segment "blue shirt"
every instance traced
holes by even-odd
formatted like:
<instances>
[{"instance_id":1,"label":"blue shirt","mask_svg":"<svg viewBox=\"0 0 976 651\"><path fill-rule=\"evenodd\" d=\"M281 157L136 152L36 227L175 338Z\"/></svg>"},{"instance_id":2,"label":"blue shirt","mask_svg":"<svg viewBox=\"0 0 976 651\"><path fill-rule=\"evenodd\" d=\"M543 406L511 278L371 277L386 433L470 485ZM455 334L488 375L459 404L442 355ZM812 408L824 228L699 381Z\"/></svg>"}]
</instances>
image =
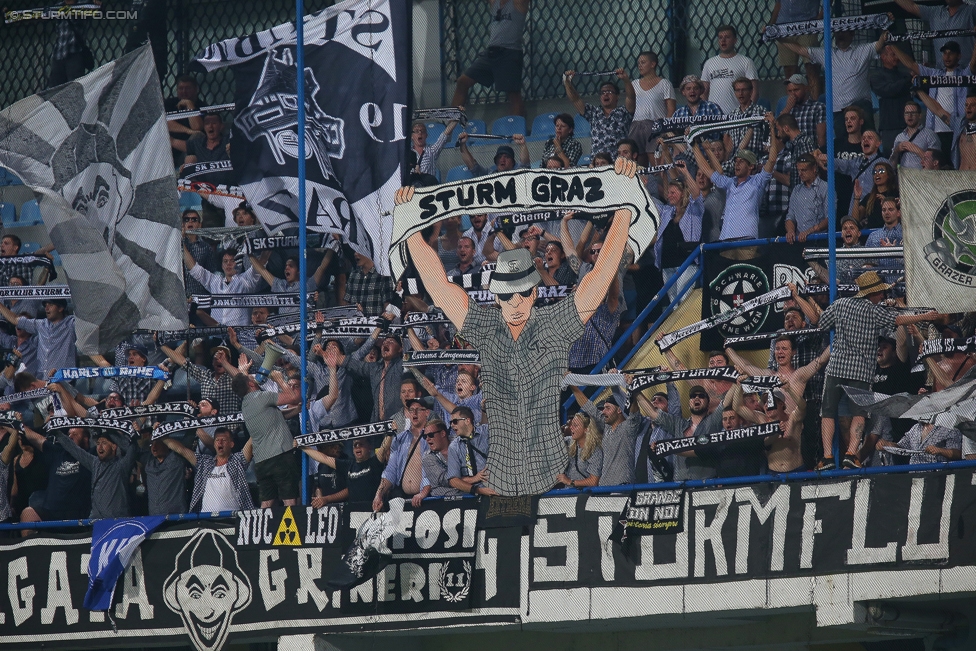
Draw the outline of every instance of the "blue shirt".
<instances>
[{"instance_id":1,"label":"blue shirt","mask_svg":"<svg viewBox=\"0 0 976 651\"><path fill-rule=\"evenodd\" d=\"M470 439L465 439L459 435L450 443L448 451L448 463L447 478L471 477L485 468L489 451L488 425L480 425L475 427ZM468 454L469 442L472 450L472 455ZM472 456L474 460L474 468L472 468L471 460Z\"/></svg>"},{"instance_id":2,"label":"blue shirt","mask_svg":"<svg viewBox=\"0 0 976 651\"><path fill-rule=\"evenodd\" d=\"M712 184L726 191L726 203L720 240L728 240L742 238L758 238L759 208L765 193L766 186L773 176L768 172L762 170L740 184L737 179L714 172L711 177Z\"/></svg>"},{"instance_id":3,"label":"blue shirt","mask_svg":"<svg viewBox=\"0 0 976 651\"><path fill-rule=\"evenodd\" d=\"M408 456L413 445L412 431L408 428L396 436L391 444L390 455L387 465L381 477L395 486L400 486L407 466ZM412 454L423 456L430 451L425 438L421 436L419 443ZM421 490L428 485L427 478L422 475Z\"/></svg>"},{"instance_id":4,"label":"blue shirt","mask_svg":"<svg viewBox=\"0 0 976 651\"><path fill-rule=\"evenodd\" d=\"M827 218L827 184L816 176L810 187L801 182L791 192L788 211L786 219L795 223L797 232L807 231L818 223Z\"/></svg>"}]
</instances>

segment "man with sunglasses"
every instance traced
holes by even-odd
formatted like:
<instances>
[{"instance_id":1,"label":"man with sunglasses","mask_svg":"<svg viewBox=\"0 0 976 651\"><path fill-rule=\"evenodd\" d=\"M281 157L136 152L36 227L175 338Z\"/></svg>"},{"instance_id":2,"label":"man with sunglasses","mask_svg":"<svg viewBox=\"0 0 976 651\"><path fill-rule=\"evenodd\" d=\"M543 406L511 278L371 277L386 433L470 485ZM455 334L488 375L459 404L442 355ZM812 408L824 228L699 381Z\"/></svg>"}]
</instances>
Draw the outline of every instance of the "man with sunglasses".
<instances>
[{"instance_id":1,"label":"man with sunglasses","mask_svg":"<svg viewBox=\"0 0 976 651\"><path fill-rule=\"evenodd\" d=\"M636 440L641 431L643 418L639 411L626 416L622 408L626 397L615 388L614 395L594 405L579 388L574 386L572 390L577 402L581 407L582 411L594 419L603 432L602 447L604 454L603 469L599 479L599 486L608 486L634 483L635 458L634 453Z\"/></svg>"},{"instance_id":2,"label":"man with sunglasses","mask_svg":"<svg viewBox=\"0 0 976 651\"><path fill-rule=\"evenodd\" d=\"M488 461L491 487L504 496L541 494L551 488L552 478L564 471L565 453L558 408L561 381L566 372L569 346L582 335L586 323L603 300L618 267L627 242L632 215L629 209L616 210L598 261L569 297L546 307L534 308L541 277L527 249L502 251L488 288L495 296L499 310L480 306L459 286L449 282L437 255L419 231L406 240L415 266L427 290L462 336L481 352L481 386L489 404L488 421L493 440L492 454ZM637 166L631 161L617 161L616 172L634 179ZM406 187L397 192L397 203L407 203L413 198L413 188Z\"/></svg>"},{"instance_id":3,"label":"man with sunglasses","mask_svg":"<svg viewBox=\"0 0 976 651\"><path fill-rule=\"evenodd\" d=\"M424 434L434 402L430 397L408 399L406 403L410 419L409 426L395 437L391 435L386 437L377 454L380 461L388 461L372 503L374 512L381 510L385 500L392 490L393 497L411 498L421 493L427 485L422 469L422 458L430 449Z\"/></svg>"},{"instance_id":4,"label":"man with sunglasses","mask_svg":"<svg viewBox=\"0 0 976 651\"><path fill-rule=\"evenodd\" d=\"M620 140L628 137L631 123L636 107L636 92L626 71L621 67L615 71L615 75L622 81L625 91L625 107L618 106L620 90L615 81L606 81L601 84L599 90L600 106L595 106L583 101L573 82L576 72L570 69L564 73L563 78L567 95L579 115L583 116L591 124L591 149L592 153L610 152L613 157L617 157L616 145Z\"/></svg>"},{"instance_id":5,"label":"man with sunglasses","mask_svg":"<svg viewBox=\"0 0 976 651\"><path fill-rule=\"evenodd\" d=\"M677 438L711 434L722 429L722 409L717 409L709 415L709 393L700 385L693 385L689 392L689 402L690 418L685 418L659 409L641 393L637 394L637 399L653 423L668 432L672 438ZM697 457L693 450L668 456L673 468L673 480L702 479L716 477L717 473L713 462ZM652 449L656 443L651 442Z\"/></svg>"},{"instance_id":6,"label":"man with sunglasses","mask_svg":"<svg viewBox=\"0 0 976 651\"><path fill-rule=\"evenodd\" d=\"M464 406L459 406L452 411L450 422L457 436L450 443L448 457L448 479L451 486L459 491L476 495L498 495L484 484L487 476L486 466L490 444L487 425L475 425L474 411Z\"/></svg>"},{"instance_id":7,"label":"man with sunglasses","mask_svg":"<svg viewBox=\"0 0 976 651\"><path fill-rule=\"evenodd\" d=\"M198 211L188 207L182 214L183 233L185 247L196 263L211 272L217 272L219 265L214 249L209 242L191 232L202 228L202 217ZM187 295L206 294L207 290L202 284L187 273L186 278Z\"/></svg>"},{"instance_id":8,"label":"man with sunglasses","mask_svg":"<svg viewBox=\"0 0 976 651\"><path fill-rule=\"evenodd\" d=\"M448 457L450 445L447 424L438 419L430 419L425 426L423 436L427 443L429 451L422 456L422 469L425 485L418 494L414 495L411 502L415 508L420 506L422 500L429 496L461 496L461 491L451 486L448 470L449 466Z\"/></svg>"}]
</instances>

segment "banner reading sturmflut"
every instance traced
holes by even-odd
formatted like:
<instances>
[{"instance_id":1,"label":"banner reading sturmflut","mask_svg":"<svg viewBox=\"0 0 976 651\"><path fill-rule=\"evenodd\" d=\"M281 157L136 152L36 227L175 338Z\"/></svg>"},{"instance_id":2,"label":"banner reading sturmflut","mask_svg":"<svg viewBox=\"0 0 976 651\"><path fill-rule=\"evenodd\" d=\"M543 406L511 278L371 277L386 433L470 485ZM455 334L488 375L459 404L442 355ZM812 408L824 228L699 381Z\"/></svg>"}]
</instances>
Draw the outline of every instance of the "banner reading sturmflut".
<instances>
[{"instance_id":1,"label":"banner reading sturmflut","mask_svg":"<svg viewBox=\"0 0 976 651\"><path fill-rule=\"evenodd\" d=\"M971 311L976 303L976 172L962 171L930 171L901 169L903 213L904 254L907 304L911 307L931 307L945 313Z\"/></svg>"},{"instance_id":2,"label":"banner reading sturmflut","mask_svg":"<svg viewBox=\"0 0 976 651\"><path fill-rule=\"evenodd\" d=\"M40 197L39 207L51 240L60 254L75 306L75 324L78 351L87 354L107 352L137 328L164 330L183 328L187 325L179 213L165 113L151 48L147 45L76 80L25 99L0 112L0 165L11 170Z\"/></svg>"},{"instance_id":3,"label":"banner reading sturmflut","mask_svg":"<svg viewBox=\"0 0 976 651\"><path fill-rule=\"evenodd\" d=\"M386 258L390 235L389 221L379 216L392 208L393 193L401 185L407 124L408 43L407 2L403 0L348 0L304 18L306 146L307 223L312 231L341 233L354 250L372 259L380 273L389 274ZM268 233L298 223L297 132L296 30L293 22L255 34L211 44L195 60L207 72L230 66L235 75L237 113L234 122L231 156L238 181Z\"/></svg>"}]
</instances>

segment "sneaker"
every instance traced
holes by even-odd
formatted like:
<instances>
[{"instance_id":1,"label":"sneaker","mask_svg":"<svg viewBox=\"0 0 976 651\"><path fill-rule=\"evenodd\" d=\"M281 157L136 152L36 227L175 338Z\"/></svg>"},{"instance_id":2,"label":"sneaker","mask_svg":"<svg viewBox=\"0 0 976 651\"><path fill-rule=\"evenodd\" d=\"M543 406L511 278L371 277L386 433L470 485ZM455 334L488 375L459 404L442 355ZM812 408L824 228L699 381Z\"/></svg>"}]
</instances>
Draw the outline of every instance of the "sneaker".
<instances>
[{"instance_id":1,"label":"sneaker","mask_svg":"<svg viewBox=\"0 0 976 651\"><path fill-rule=\"evenodd\" d=\"M832 457L823 457L820 461L815 468L815 471L828 471L837 468Z\"/></svg>"},{"instance_id":2,"label":"sneaker","mask_svg":"<svg viewBox=\"0 0 976 651\"><path fill-rule=\"evenodd\" d=\"M845 455L842 462L843 469L857 469L862 468L862 464L856 456L852 455Z\"/></svg>"}]
</instances>

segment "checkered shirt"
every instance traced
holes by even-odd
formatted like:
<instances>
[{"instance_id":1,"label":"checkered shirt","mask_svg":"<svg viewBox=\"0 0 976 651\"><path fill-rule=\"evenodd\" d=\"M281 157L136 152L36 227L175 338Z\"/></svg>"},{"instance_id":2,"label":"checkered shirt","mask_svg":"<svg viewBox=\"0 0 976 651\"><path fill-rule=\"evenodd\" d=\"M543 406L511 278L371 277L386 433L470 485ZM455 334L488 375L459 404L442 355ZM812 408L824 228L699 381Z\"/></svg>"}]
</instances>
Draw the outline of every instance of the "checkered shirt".
<instances>
[{"instance_id":1,"label":"checkered shirt","mask_svg":"<svg viewBox=\"0 0 976 651\"><path fill-rule=\"evenodd\" d=\"M241 510L250 510L254 507L246 479L246 471L248 463L242 452L234 452L229 458L227 464L227 470ZM189 509L190 513L196 511L200 508L210 474L216 464L216 457L209 454L196 454L196 464L194 484Z\"/></svg>"},{"instance_id":2,"label":"checkered shirt","mask_svg":"<svg viewBox=\"0 0 976 651\"><path fill-rule=\"evenodd\" d=\"M611 312L605 303L601 303L585 326L583 334L579 339L574 342L569 351L568 368L577 369L596 364L605 356L614 340L614 335L619 324L623 306L618 304L616 312Z\"/></svg>"},{"instance_id":3,"label":"checkered shirt","mask_svg":"<svg viewBox=\"0 0 976 651\"><path fill-rule=\"evenodd\" d=\"M834 330L835 338L830 359L825 373L833 377L872 383L874 379L877 357L878 337L889 336L896 326L895 322L896 312L886 306L874 304L866 298L845 297L833 302L821 315L818 327L822 330Z\"/></svg>"},{"instance_id":4,"label":"checkered shirt","mask_svg":"<svg viewBox=\"0 0 976 651\"><path fill-rule=\"evenodd\" d=\"M766 143L769 139L769 125L764 122L750 127L740 127L732 129L727 132L731 138L734 148L738 149L742 140L749 129L753 131L750 141L746 144L746 148L754 152L766 151L767 147ZM753 103L745 109L739 108L729 114L732 118L763 117L767 110L757 103Z\"/></svg>"},{"instance_id":5,"label":"checkered shirt","mask_svg":"<svg viewBox=\"0 0 976 651\"><path fill-rule=\"evenodd\" d=\"M144 402L148 396L155 381L149 378L142 378L128 377L113 380L110 385L111 391L118 392L123 398L125 405L131 405L133 400L139 401L140 404Z\"/></svg>"},{"instance_id":6,"label":"checkered shirt","mask_svg":"<svg viewBox=\"0 0 976 651\"><path fill-rule=\"evenodd\" d=\"M365 316L378 316L382 314L386 305L394 294L394 287L391 277L381 275L374 269L368 273L364 273L357 267L352 270L347 279L345 299L347 303L361 305Z\"/></svg>"},{"instance_id":7,"label":"checkered shirt","mask_svg":"<svg viewBox=\"0 0 976 651\"><path fill-rule=\"evenodd\" d=\"M221 414L234 414L240 412L241 400L232 389L232 377L227 373L223 373L218 380L212 371L188 361L184 367L189 377L195 379L200 385L202 399L217 399Z\"/></svg>"},{"instance_id":8,"label":"checkered shirt","mask_svg":"<svg viewBox=\"0 0 976 651\"><path fill-rule=\"evenodd\" d=\"M489 485L503 496L540 494L552 488L556 475L565 470L566 456L559 416L560 383L567 369L568 352L572 342L582 335L584 328L573 295L550 306L533 308L518 340L513 338L498 309L482 307L470 300L464 324L459 334L481 351L481 378L492 441L488 462Z\"/></svg>"},{"instance_id":9,"label":"checkered shirt","mask_svg":"<svg viewBox=\"0 0 976 651\"><path fill-rule=\"evenodd\" d=\"M718 116L724 114L718 104L702 99L699 104L696 112L692 114L687 106L681 106L674 113L673 117L677 118L681 117L702 116ZM702 138L708 140L714 140L721 139L722 135L721 132L715 132L703 135Z\"/></svg>"},{"instance_id":10,"label":"checkered shirt","mask_svg":"<svg viewBox=\"0 0 976 651\"><path fill-rule=\"evenodd\" d=\"M33 284L33 266L22 263L14 263L12 264L4 264L0 265L0 285L5 286L9 286L11 277L16 276L21 277L29 285Z\"/></svg>"},{"instance_id":11,"label":"checkered shirt","mask_svg":"<svg viewBox=\"0 0 976 651\"><path fill-rule=\"evenodd\" d=\"M564 153L567 157L572 165L576 165L582 155L582 146L574 137L570 137L562 143L562 148ZM555 149L554 139L550 138L546 143L542 157L543 161L556 156Z\"/></svg>"},{"instance_id":12,"label":"checkered shirt","mask_svg":"<svg viewBox=\"0 0 976 651\"><path fill-rule=\"evenodd\" d=\"M826 108L825 104L809 98L801 104L794 106L790 113L796 119L800 131L804 134L812 138L816 141L817 135L816 126L826 122Z\"/></svg>"},{"instance_id":13,"label":"checkered shirt","mask_svg":"<svg viewBox=\"0 0 976 651\"><path fill-rule=\"evenodd\" d=\"M201 238L197 238L196 242L191 242L186 238L184 238L184 243L187 249L198 265L212 272L216 272L220 267L213 247L207 242ZM187 296L195 294L200 295L204 295L211 292L198 281L187 273L185 277Z\"/></svg>"},{"instance_id":14,"label":"checkered shirt","mask_svg":"<svg viewBox=\"0 0 976 651\"><path fill-rule=\"evenodd\" d=\"M948 428L941 426L934 426L930 433L923 440L922 436L924 424L918 422L900 440L897 445L903 448L913 450L919 450L919 452L910 456L909 464L946 463L948 459L940 455L935 455L924 452L925 448L931 445L946 449L962 449L962 439L960 431L954 428Z\"/></svg>"},{"instance_id":15,"label":"checkered shirt","mask_svg":"<svg viewBox=\"0 0 976 651\"><path fill-rule=\"evenodd\" d=\"M616 158L617 143L622 139L627 137L633 116L622 105L616 108L607 116L601 107L586 103L583 116L591 125L591 153L609 152L614 159Z\"/></svg>"},{"instance_id":16,"label":"checkered shirt","mask_svg":"<svg viewBox=\"0 0 976 651\"><path fill-rule=\"evenodd\" d=\"M778 217L786 214L789 206L789 199L791 188L800 185L799 176L796 166L796 161L799 156L817 149L814 140L802 134L795 139L787 143L780 152L774 165L774 172L790 175L791 185L781 184L774 176L767 187L766 201L765 205L768 213Z\"/></svg>"},{"instance_id":17,"label":"checkered shirt","mask_svg":"<svg viewBox=\"0 0 976 651\"><path fill-rule=\"evenodd\" d=\"M59 61L67 59L70 55L82 52L84 44L85 21L62 19L57 21L56 32L56 38L53 51L53 59Z\"/></svg>"}]
</instances>

